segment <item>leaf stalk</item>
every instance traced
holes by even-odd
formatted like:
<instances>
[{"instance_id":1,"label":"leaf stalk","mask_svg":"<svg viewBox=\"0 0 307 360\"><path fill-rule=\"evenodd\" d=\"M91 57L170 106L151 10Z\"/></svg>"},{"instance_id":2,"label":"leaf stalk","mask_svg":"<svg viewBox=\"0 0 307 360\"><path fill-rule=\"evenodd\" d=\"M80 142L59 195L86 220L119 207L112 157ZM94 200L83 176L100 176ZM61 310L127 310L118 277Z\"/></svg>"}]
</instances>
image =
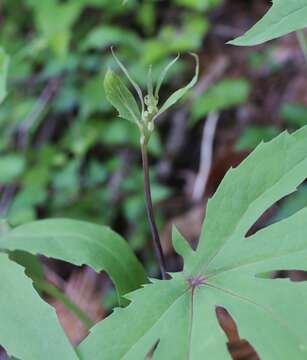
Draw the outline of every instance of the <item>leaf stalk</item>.
<instances>
[{"instance_id":1,"label":"leaf stalk","mask_svg":"<svg viewBox=\"0 0 307 360\"><path fill-rule=\"evenodd\" d=\"M143 166L144 180L144 190L146 207L147 215L150 226L153 243L154 248L157 261L159 265L160 270L162 279L167 279L165 258L163 252L159 235L155 219L152 200L150 181L149 171L148 156L146 143L142 144L141 143L142 162Z\"/></svg>"}]
</instances>

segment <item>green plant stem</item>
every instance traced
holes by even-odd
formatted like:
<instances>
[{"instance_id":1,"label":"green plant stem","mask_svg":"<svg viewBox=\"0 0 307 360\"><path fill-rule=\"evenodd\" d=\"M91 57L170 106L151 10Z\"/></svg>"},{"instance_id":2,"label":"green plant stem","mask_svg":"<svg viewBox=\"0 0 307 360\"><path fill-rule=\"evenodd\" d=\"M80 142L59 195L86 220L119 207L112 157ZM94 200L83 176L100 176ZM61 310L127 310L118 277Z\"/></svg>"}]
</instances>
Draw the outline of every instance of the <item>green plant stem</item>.
<instances>
[{"instance_id":1,"label":"green plant stem","mask_svg":"<svg viewBox=\"0 0 307 360\"><path fill-rule=\"evenodd\" d=\"M297 33L298 43L299 41L300 46L306 60L307 62L307 40L305 35L304 30L298 30Z\"/></svg>"},{"instance_id":2,"label":"green plant stem","mask_svg":"<svg viewBox=\"0 0 307 360\"><path fill-rule=\"evenodd\" d=\"M159 235L155 220L152 201L150 182L149 170L147 149L146 144L141 145L142 159L144 178L144 188L146 208L148 219L150 226L153 242L155 252L158 263L160 268L162 280L167 278L166 273L166 268L164 255L163 253Z\"/></svg>"},{"instance_id":3,"label":"green plant stem","mask_svg":"<svg viewBox=\"0 0 307 360\"><path fill-rule=\"evenodd\" d=\"M37 279L34 279L34 284L37 289L46 293L54 298L59 301L78 318L87 329L90 329L94 324L84 312L74 303L65 295L54 286L46 281Z\"/></svg>"}]
</instances>

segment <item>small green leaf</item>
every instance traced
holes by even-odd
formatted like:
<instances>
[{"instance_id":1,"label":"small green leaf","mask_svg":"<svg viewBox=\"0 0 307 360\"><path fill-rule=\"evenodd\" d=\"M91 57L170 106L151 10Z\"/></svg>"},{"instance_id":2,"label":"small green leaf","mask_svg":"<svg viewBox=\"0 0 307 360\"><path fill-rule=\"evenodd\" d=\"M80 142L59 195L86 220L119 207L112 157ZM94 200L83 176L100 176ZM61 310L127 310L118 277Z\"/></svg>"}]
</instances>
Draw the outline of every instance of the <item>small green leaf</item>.
<instances>
[{"instance_id":1,"label":"small green leaf","mask_svg":"<svg viewBox=\"0 0 307 360\"><path fill-rule=\"evenodd\" d=\"M120 77L116 75L113 71L109 69L105 77L104 81L104 85L105 91L107 98L112 105L116 108L119 113L119 116L130 121L137 123L141 120L141 114L135 98L123 82Z\"/></svg>"},{"instance_id":2,"label":"small green leaf","mask_svg":"<svg viewBox=\"0 0 307 360\"><path fill-rule=\"evenodd\" d=\"M159 116L161 114L171 107L173 105L179 101L196 83L198 79L199 73L199 60L197 55L195 54L191 54L195 59L196 63L195 74L189 84L188 84L184 87L174 92L166 101L159 110L156 116L155 117Z\"/></svg>"},{"instance_id":3,"label":"small green leaf","mask_svg":"<svg viewBox=\"0 0 307 360\"><path fill-rule=\"evenodd\" d=\"M127 69L124 65L119 59L116 55L112 47L111 48L112 55L119 66L131 84L134 88L139 98L141 105L141 111L143 115L144 109L144 104L142 92L140 88L137 83L133 80L129 73Z\"/></svg>"},{"instance_id":4,"label":"small green leaf","mask_svg":"<svg viewBox=\"0 0 307 360\"><path fill-rule=\"evenodd\" d=\"M31 280L25 275L22 267L9 260L6 255L0 253L0 271L1 275L0 290L0 306L1 310L0 343L6 350L8 354L23 360L45 359L46 360L62 359L69 360L78 360L79 358L70 344L62 328L58 322L56 314L54 309L42 300L33 288Z\"/></svg>"},{"instance_id":5,"label":"small green leaf","mask_svg":"<svg viewBox=\"0 0 307 360\"><path fill-rule=\"evenodd\" d=\"M273 5L271 8L259 22L242 36L229 42L229 44L240 46L251 46L260 44L306 27L307 25L307 0L273 0Z\"/></svg>"},{"instance_id":6,"label":"small green leaf","mask_svg":"<svg viewBox=\"0 0 307 360\"><path fill-rule=\"evenodd\" d=\"M117 289L119 295L121 296L132 290L136 289L142 284L146 282L143 268L129 247L127 242L109 228L102 226L80 221L64 219L50 219L29 223L18 227L12 231L0 237L0 248L4 250L8 250L12 251L19 250L28 252L35 255L40 254L45 256L62 260L78 265L86 264L92 267L95 271L99 272L104 270L109 274Z\"/></svg>"},{"instance_id":7,"label":"small green leaf","mask_svg":"<svg viewBox=\"0 0 307 360\"><path fill-rule=\"evenodd\" d=\"M167 74L171 68L177 61L179 59L180 55L178 54L179 55L175 58L168 64L166 66L162 71L160 76L157 82L156 88L155 91L155 96L158 100L159 94L159 92L162 85Z\"/></svg>"},{"instance_id":8,"label":"small green leaf","mask_svg":"<svg viewBox=\"0 0 307 360\"><path fill-rule=\"evenodd\" d=\"M9 57L1 47L0 49L0 105L2 101L3 101L7 94L6 89L7 76L9 64Z\"/></svg>"}]
</instances>

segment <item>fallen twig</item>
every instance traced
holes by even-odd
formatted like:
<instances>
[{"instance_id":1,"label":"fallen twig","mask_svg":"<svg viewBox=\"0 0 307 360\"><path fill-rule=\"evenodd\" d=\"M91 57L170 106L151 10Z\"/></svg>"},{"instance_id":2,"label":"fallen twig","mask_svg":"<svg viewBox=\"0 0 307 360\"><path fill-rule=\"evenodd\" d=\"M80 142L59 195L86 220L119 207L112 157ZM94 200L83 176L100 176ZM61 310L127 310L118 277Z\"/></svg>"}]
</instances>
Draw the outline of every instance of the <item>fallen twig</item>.
<instances>
[{"instance_id":1,"label":"fallen twig","mask_svg":"<svg viewBox=\"0 0 307 360\"><path fill-rule=\"evenodd\" d=\"M212 163L213 146L217 124L219 118L219 114L214 112L210 112L204 125L201 145L201 149L200 164L198 174L196 178L193 191L192 196L193 201L197 202L201 201L205 192L208 181L209 176Z\"/></svg>"}]
</instances>

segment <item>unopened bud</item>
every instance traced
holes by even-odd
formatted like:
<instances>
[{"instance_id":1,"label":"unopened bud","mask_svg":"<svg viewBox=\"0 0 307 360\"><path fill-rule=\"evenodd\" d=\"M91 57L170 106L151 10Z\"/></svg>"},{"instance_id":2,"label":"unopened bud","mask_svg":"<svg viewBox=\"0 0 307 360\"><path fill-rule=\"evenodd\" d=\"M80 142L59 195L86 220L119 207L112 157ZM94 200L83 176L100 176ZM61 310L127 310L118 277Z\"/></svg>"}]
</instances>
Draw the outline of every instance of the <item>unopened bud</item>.
<instances>
[{"instance_id":1,"label":"unopened bud","mask_svg":"<svg viewBox=\"0 0 307 360\"><path fill-rule=\"evenodd\" d=\"M147 95L144 97L144 101L147 106L150 104L150 99L149 95Z\"/></svg>"}]
</instances>

